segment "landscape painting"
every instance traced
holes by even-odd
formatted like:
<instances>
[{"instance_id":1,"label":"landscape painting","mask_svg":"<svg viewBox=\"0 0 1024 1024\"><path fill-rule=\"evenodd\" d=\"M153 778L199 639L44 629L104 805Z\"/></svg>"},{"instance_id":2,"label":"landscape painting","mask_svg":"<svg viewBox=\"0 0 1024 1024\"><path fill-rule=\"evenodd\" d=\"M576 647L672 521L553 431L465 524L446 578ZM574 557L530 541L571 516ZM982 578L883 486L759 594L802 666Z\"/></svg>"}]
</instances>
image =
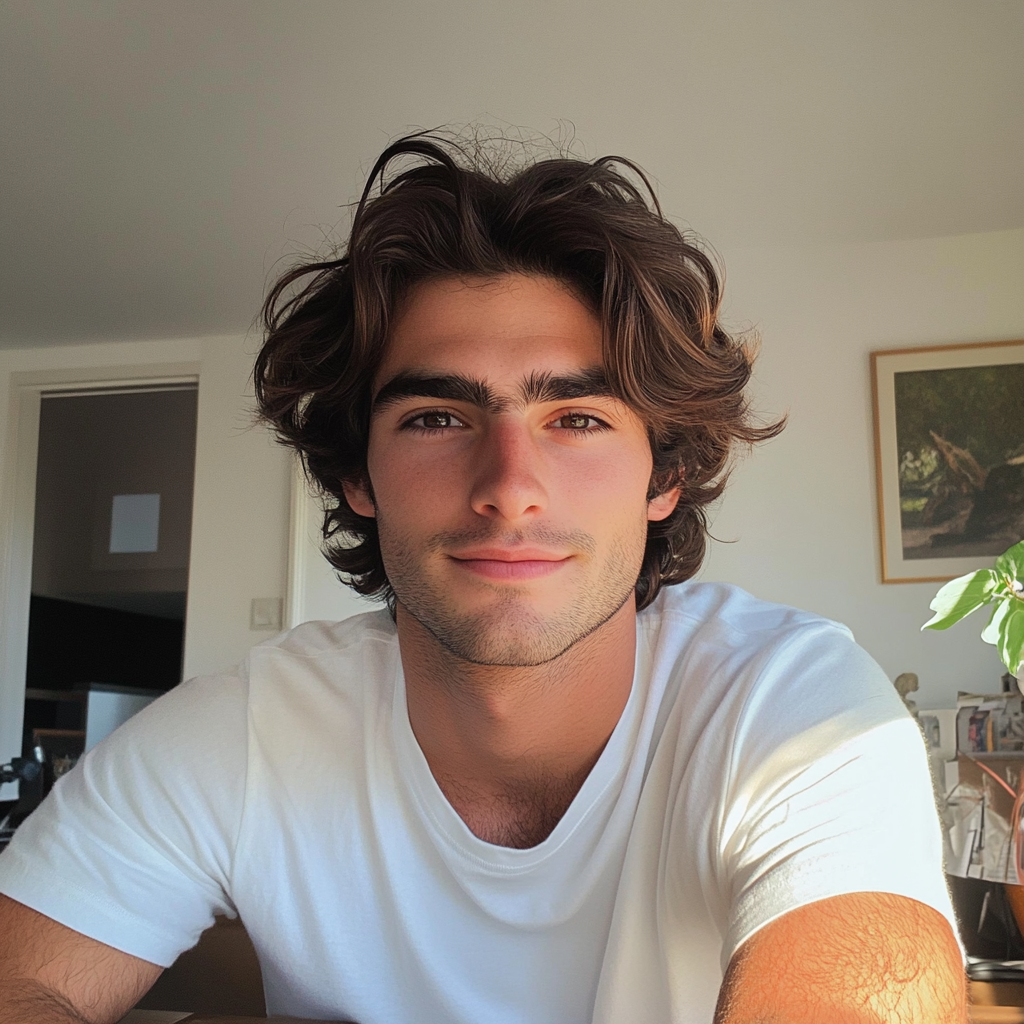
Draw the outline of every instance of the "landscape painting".
<instances>
[{"instance_id":1,"label":"landscape painting","mask_svg":"<svg viewBox=\"0 0 1024 1024\"><path fill-rule=\"evenodd\" d=\"M1024 538L1024 342L873 353L884 581L945 580L991 563L1003 550Z\"/></svg>"}]
</instances>

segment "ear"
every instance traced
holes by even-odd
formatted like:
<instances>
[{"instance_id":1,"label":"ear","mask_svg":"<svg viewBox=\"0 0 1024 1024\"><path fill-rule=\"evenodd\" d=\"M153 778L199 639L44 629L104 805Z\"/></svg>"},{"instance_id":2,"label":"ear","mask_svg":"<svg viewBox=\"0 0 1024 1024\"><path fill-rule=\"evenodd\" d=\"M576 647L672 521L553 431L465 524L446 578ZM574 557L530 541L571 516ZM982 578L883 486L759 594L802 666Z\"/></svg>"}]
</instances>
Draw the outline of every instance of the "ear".
<instances>
[{"instance_id":1,"label":"ear","mask_svg":"<svg viewBox=\"0 0 1024 1024\"><path fill-rule=\"evenodd\" d=\"M668 517L675 509L678 503L681 491L680 487L676 487L656 496L648 502L648 508L647 517L648 521L661 521Z\"/></svg>"},{"instance_id":2,"label":"ear","mask_svg":"<svg viewBox=\"0 0 1024 1024\"><path fill-rule=\"evenodd\" d=\"M349 505L356 514L369 518L375 518L376 510L371 495L368 481L364 479L360 481L344 481L342 485L343 492Z\"/></svg>"}]
</instances>

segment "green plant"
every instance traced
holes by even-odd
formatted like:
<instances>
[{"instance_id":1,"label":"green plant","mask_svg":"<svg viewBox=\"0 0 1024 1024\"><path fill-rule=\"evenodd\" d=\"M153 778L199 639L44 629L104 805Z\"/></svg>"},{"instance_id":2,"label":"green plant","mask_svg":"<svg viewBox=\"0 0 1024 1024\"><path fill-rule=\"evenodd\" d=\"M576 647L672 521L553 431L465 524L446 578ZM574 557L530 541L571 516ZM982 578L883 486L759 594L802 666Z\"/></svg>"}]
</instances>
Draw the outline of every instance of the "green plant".
<instances>
[{"instance_id":1,"label":"green plant","mask_svg":"<svg viewBox=\"0 0 1024 1024\"><path fill-rule=\"evenodd\" d=\"M935 614L921 629L946 629L984 605L995 604L990 619L981 636L984 641L997 646L1001 659L1011 674L1019 677L1024 657L1024 541L1020 541L999 556L993 568L980 570L950 581L939 590L929 606Z\"/></svg>"}]
</instances>

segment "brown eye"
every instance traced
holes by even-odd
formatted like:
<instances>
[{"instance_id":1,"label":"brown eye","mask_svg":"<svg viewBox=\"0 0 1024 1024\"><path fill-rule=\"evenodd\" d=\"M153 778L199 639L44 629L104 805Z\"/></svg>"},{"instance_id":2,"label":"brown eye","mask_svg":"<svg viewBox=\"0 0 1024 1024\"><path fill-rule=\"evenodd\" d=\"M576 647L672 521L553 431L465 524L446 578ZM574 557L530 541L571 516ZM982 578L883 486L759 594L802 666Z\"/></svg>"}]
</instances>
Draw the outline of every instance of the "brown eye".
<instances>
[{"instance_id":1,"label":"brown eye","mask_svg":"<svg viewBox=\"0 0 1024 1024\"><path fill-rule=\"evenodd\" d=\"M449 413L436 412L424 414L421 418L424 426L428 429L440 429L449 427L452 423L452 417Z\"/></svg>"},{"instance_id":2,"label":"brown eye","mask_svg":"<svg viewBox=\"0 0 1024 1024\"><path fill-rule=\"evenodd\" d=\"M422 413L406 421L402 428L408 430L434 432L465 427L465 423L452 413L444 410L435 410Z\"/></svg>"},{"instance_id":3,"label":"brown eye","mask_svg":"<svg viewBox=\"0 0 1024 1024\"><path fill-rule=\"evenodd\" d=\"M563 429L580 430L585 430L595 418L582 414L568 414L559 418L559 424Z\"/></svg>"}]
</instances>

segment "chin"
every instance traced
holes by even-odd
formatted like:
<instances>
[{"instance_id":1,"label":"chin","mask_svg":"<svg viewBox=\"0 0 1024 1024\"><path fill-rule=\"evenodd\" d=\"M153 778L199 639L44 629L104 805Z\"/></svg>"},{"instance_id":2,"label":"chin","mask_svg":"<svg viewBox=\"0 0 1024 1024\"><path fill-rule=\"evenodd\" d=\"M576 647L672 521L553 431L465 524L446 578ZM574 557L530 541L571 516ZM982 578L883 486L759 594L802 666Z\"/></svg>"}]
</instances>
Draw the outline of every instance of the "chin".
<instances>
[{"instance_id":1,"label":"chin","mask_svg":"<svg viewBox=\"0 0 1024 1024\"><path fill-rule=\"evenodd\" d=\"M506 600L482 613L458 615L423 614L424 609L411 607L405 602L405 607L449 654L472 664L507 667L535 667L554 661L596 631L615 615L632 593L631 589L624 597L598 611L592 607L586 610L591 614L566 614L564 607L560 609L560 614L542 615L534 609L524 609L516 600Z\"/></svg>"}]
</instances>

